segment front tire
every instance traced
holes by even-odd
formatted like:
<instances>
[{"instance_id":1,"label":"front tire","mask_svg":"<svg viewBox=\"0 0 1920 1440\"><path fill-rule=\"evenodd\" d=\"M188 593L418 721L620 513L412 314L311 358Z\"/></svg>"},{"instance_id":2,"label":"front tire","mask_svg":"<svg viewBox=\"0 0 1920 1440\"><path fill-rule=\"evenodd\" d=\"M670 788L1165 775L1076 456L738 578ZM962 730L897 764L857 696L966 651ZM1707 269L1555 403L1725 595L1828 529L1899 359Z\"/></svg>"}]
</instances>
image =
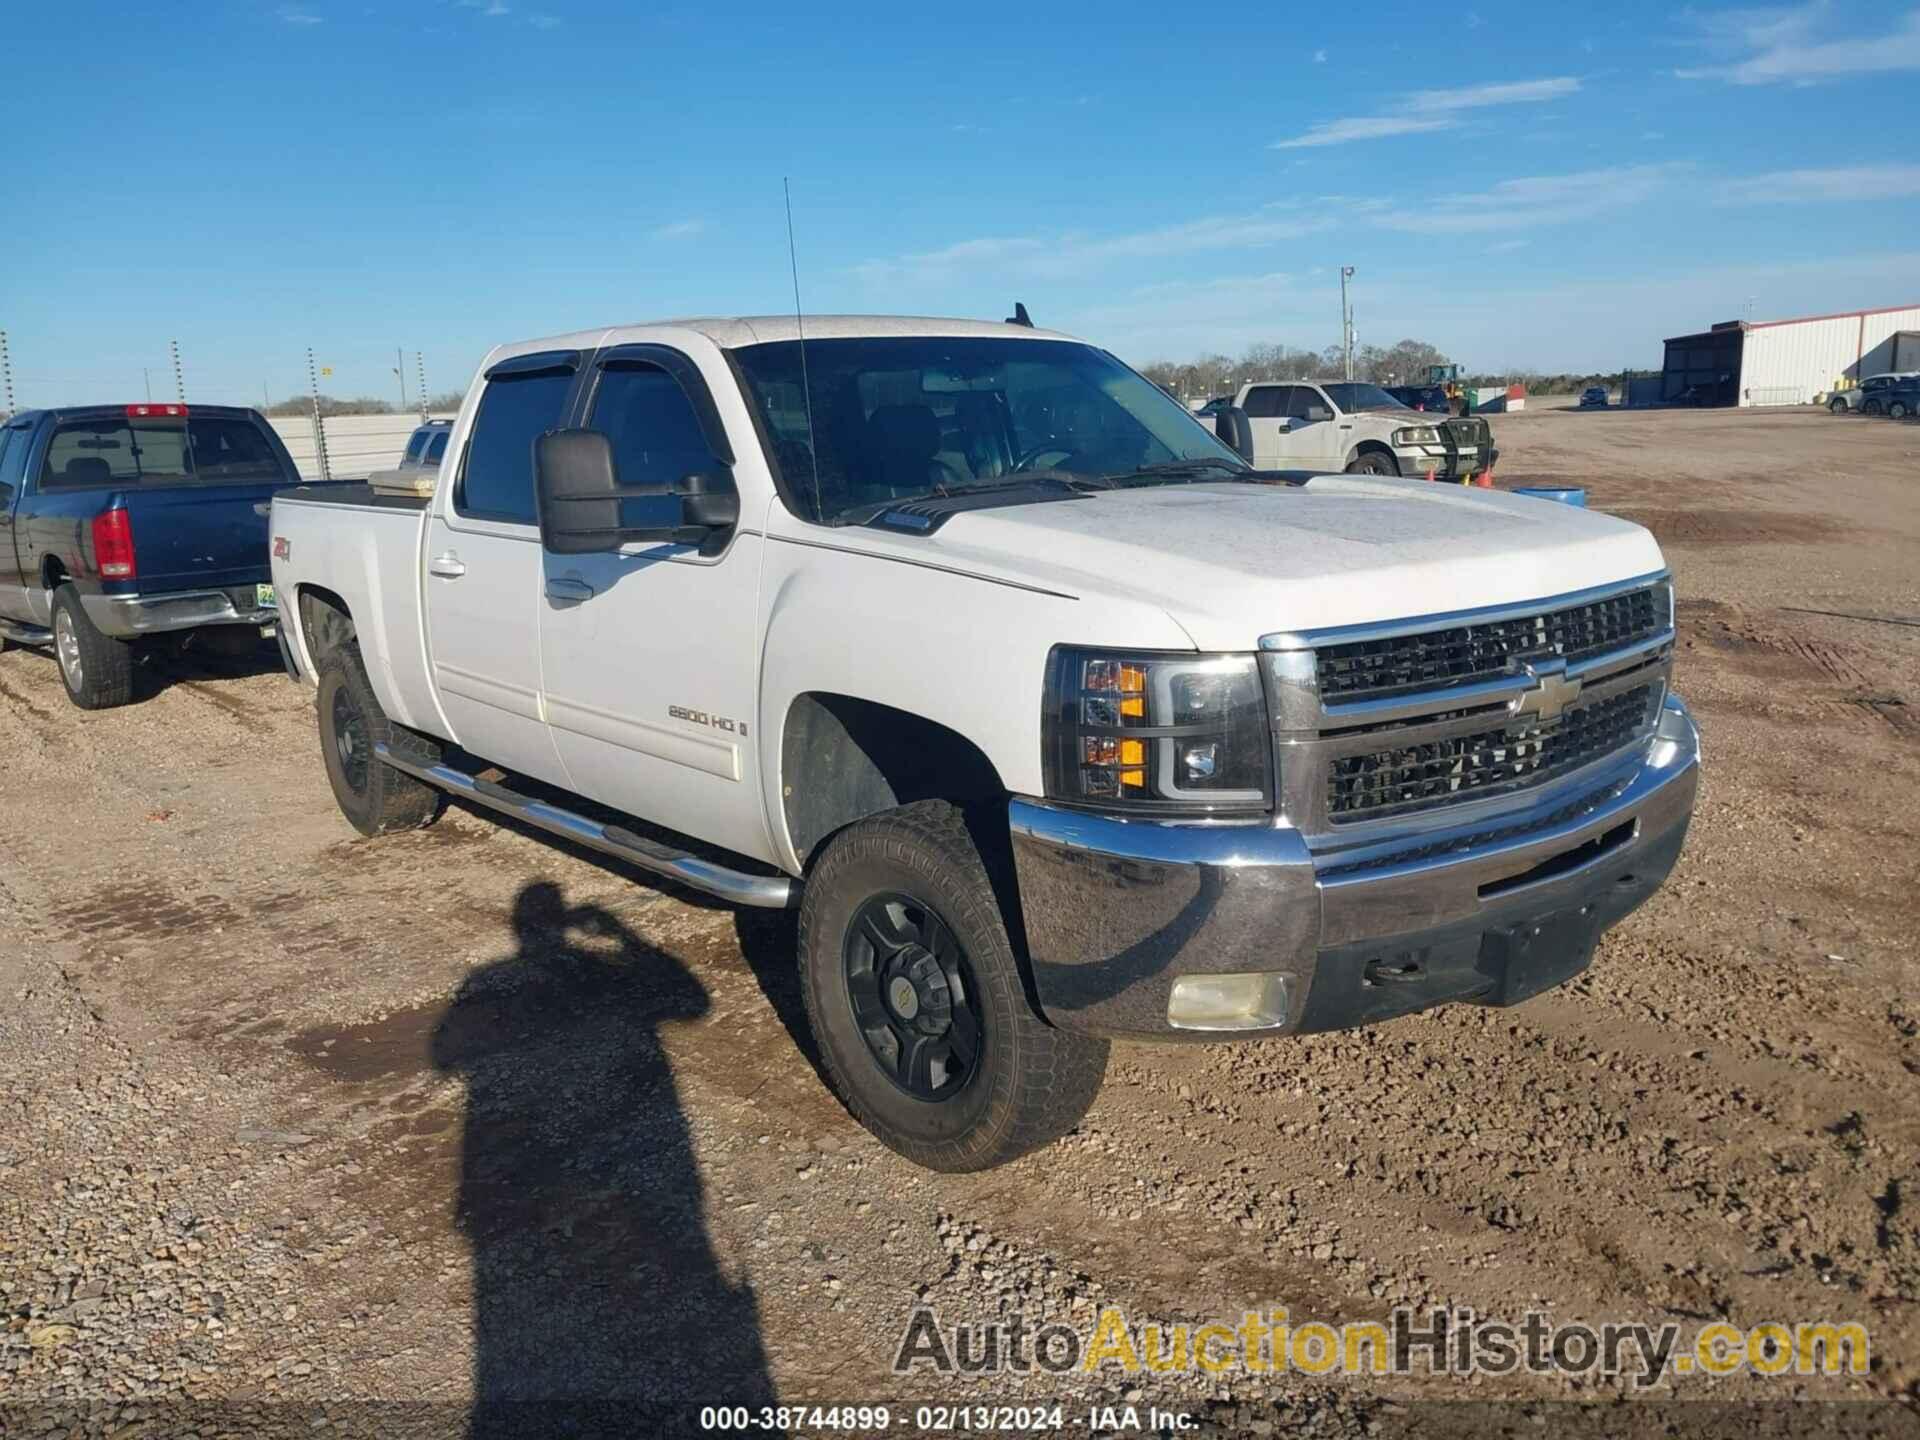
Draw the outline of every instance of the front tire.
<instances>
[{"instance_id":1,"label":"front tire","mask_svg":"<svg viewBox=\"0 0 1920 1440\"><path fill-rule=\"evenodd\" d=\"M1376 452L1369 452L1360 455L1348 463L1345 469L1347 473L1397 476L1400 472L1397 464L1392 457Z\"/></svg>"},{"instance_id":2,"label":"front tire","mask_svg":"<svg viewBox=\"0 0 1920 1440\"><path fill-rule=\"evenodd\" d=\"M1831 413L1837 415L1846 414L1851 407L1844 398L1836 397L1829 402L1828 407Z\"/></svg>"},{"instance_id":3,"label":"front tire","mask_svg":"<svg viewBox=\"0 0 1920 1440\"><path fill-rule=\"evenodd\" d=\"M328 778L342 815L362 834L369 836L422 827L437 817L442 799L439 791L379 761L373 746L394 741L395 729L375 697L357 646L349 643L336 648L321 662L317 698L321 750Z\"/></svg>"},{"instance_id":4,"label":"front tire","mask_svg":"<svg viewBox=\"0 0 1920 1440\"><path fill-rule=\"evenodd\" d=\"M1904 402L1892 402L1888 405L1887 412L1889 418L1898 419L1905 418L1910 412Z\"/></svg>"},{"instance_id":5,"label":"front tire","mask_svg":"<svg viewBox=\"0 0 1920 1440\"><path fill-rule=\"evenodd\" d=\"M1881 412L1880 402L1876 400L1872 400L1862 403L1862 413L1869 416L1878 416Z\"/></svg>"},{"instance_id":6,"label":"front tire","mask_svg":"<svg viewBox=\"0 0 1920 1440\"><path fill-rule=\"evenodd\" d=\"M858 822L833 838L806 880L798 932L806 1009L829 1079L850 1112L886 1146L928 1169L959 1173L992 1168L1054 1141L1080 1121L1098 1092L1108 1055L1107 1041L1058 1031L1044 1022L1031 1005L985 862L955 805L927 800Z\"/></svg>"},{"instance_id":7,"label":"front tire","mask_svg":"<svg viewBox=\"0 0 1920 1440\"><path fill-rule=\"evenodd\" d=\"M133 652L130 644L101 632L88 617L77 591L69 582L56 589L52 606L52 628L55 654L68 697L79 708L93 710L123 706L131 701L133 689Z\"/></svg>"}]
</instances>

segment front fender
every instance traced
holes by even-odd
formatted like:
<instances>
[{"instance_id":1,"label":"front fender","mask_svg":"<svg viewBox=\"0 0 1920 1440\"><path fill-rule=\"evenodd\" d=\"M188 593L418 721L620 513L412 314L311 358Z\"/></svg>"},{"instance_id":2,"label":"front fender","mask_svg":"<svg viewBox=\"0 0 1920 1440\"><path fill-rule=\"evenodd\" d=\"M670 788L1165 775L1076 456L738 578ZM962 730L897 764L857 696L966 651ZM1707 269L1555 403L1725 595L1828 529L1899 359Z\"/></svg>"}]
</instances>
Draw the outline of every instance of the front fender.
<instances>
[{"instance_id":1,"label":"front fender","mask_svg":"<svg viewBox=\"0 0 1920 1440\"><path fill-rule=\"evenodd\" d=\"M770 535L763 599L763 642L758 712L763 798L777 856L797 874L804 864L787 829L781 740L795 700L810 692L834 693L893 707L952 729L977 746L1012 793L1041 795L1041 709L1047 656L1055 643L1175 650L1192 649L1191 639L1162 610L1137 602L1050 592L932 566L858 551L826 548L811 537L784 543Z\"/></svg>"}]
</instances>

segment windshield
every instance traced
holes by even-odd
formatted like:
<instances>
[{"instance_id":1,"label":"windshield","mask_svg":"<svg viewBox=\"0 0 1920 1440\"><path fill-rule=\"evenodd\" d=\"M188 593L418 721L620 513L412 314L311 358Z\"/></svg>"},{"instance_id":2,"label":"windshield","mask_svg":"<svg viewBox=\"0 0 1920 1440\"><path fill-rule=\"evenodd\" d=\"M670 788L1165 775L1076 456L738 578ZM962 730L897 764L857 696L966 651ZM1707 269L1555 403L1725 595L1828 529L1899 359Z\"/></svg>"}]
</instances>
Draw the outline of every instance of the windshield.
<instances>
[{"instance_id":1,"label":"windshield","mask_svg":"<svg viewBox=\"0 0 1920 1440\"><path fill-rule=\"evenodd\" d=\"M734 351L751 401L769 434L784 496L801 517L835 523L893 501L1016 483L1033 472L1097 482L1191 460L1224 472L1245 470L1247 464L1166 393L1100 350L1074 342L985 337L871 337L806 342L804 386L799 342L771 342ZM1191 474L1157 477L1172 482Z\"/></svg>"},{"instance_id":2,"label":"windshield","mask_svg":"<svg viewBox=\"0 0 1920 1440\"><path fill-rule=\"evenodd\" d=\"M1383 388L1373 384L1336 382L1323 384L1322 387L1340 410L1346 412L1374 409L1399 409L1408 408Z\"/></svg>"}]
</instances>

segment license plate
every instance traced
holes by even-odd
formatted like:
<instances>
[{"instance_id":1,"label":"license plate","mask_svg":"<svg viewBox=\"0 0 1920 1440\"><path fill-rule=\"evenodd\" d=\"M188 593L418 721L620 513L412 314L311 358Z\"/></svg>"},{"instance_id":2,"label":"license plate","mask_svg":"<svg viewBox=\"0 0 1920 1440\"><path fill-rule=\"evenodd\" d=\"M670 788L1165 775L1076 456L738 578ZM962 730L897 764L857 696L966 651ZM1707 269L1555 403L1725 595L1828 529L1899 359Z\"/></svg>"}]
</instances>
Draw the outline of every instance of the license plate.
<instances>
[{"instance_id":1,"label":"license plate","mask_svg":"<svg viewBox=\"0 0 1920 1440\"><path fill-rule=\"evenodd\" d=\"M258 608L270 608L277 609L277 601L273 584L256 584L256 604Z\"/></svg>"}]
</instances>

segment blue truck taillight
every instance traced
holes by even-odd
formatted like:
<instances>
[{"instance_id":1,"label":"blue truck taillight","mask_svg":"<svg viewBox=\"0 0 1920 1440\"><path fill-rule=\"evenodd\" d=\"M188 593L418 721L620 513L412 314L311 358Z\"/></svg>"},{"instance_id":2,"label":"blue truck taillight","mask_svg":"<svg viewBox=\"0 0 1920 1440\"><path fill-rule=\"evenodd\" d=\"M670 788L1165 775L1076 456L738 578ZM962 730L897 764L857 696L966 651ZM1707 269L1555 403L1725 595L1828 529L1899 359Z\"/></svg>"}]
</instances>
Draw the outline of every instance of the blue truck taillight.
<instances>
[{"instance_id":1,"label":"blue truck taillight","mask_svg":"<svg viewBox=\"0 0 1920 1440\"><path fill-rule=\"evenodd\" d=\"M136 578L137 572L133 534L129 512L124 509L112 509L95 516L91 525L96 569L101 578L121 580Z\"/></svg>"}]
</instances>

